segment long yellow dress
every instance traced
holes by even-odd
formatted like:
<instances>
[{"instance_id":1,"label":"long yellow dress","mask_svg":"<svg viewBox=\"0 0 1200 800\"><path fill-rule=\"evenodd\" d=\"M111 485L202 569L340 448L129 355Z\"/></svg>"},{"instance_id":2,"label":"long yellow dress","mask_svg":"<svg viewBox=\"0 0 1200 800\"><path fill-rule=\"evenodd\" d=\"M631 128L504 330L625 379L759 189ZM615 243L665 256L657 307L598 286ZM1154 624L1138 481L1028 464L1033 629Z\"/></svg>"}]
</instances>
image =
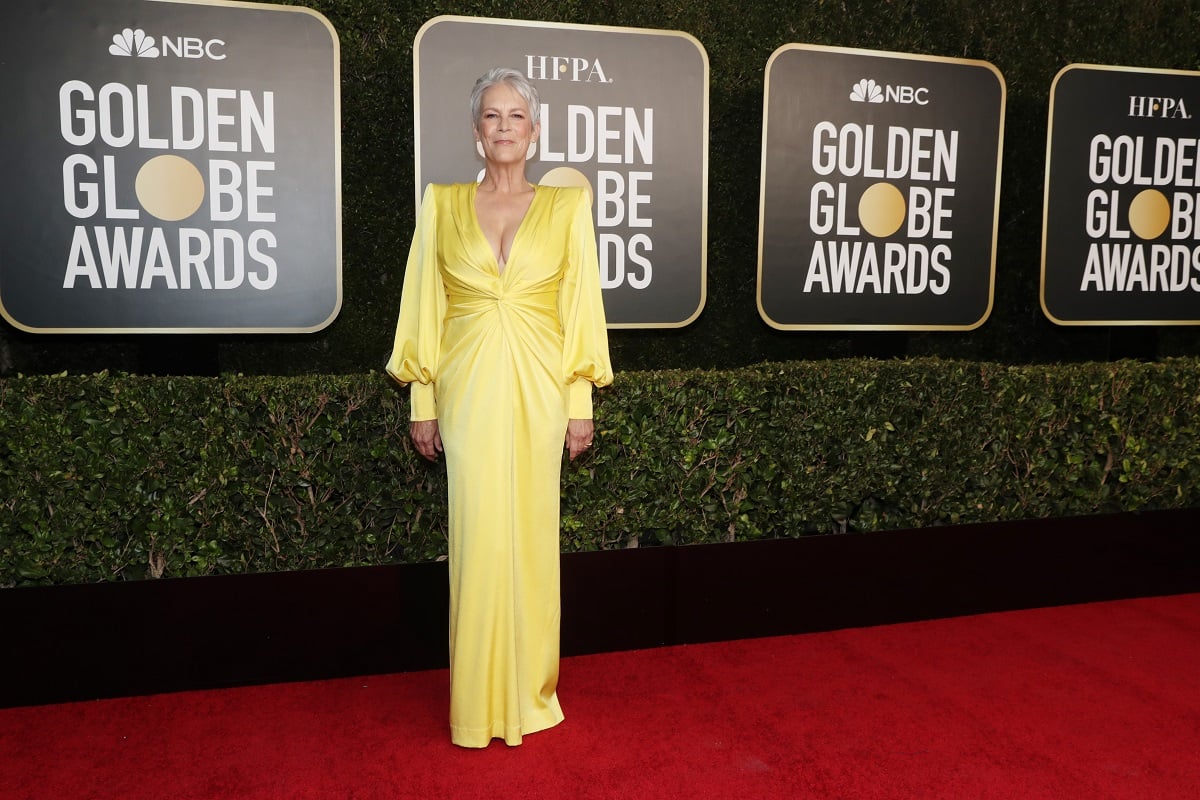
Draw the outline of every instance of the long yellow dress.
<instances>
[{"instance_id":1,"label":"long yellow dress","mask_svg":"<svg viewBox=\"0 0 1200 800\"><path fill-rule=\"evenodd\" d=\"M515 746L526 735L558 724L563 718L556 694L559 654L560 473L568 418L592 418L592 388L612 381L589 196L582 189L539 186L514 239L503 272L480 227L475 213L475 183L427 187L407 264L394 347L386 371L402 384L411 384L412 420L438 419L448 471L451 695L450 724L454 744L484 748L496 736Z\"/></svg>"}]
</instances>

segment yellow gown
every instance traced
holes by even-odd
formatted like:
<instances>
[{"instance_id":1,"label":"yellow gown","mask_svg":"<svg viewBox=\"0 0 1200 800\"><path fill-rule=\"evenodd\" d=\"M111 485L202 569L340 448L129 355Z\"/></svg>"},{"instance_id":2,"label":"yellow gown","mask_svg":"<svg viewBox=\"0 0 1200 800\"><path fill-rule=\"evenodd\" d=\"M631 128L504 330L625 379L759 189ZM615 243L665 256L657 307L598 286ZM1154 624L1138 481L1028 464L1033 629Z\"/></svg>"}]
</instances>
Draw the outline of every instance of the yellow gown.
<instances>
[{"instance_id":1,"label":"yellow gown","mask_svg":"<svg viewBox=\"0 0 1200 800\"><path fill-rule=\"evenodd\" d=\"M559 654L560 470L568 418L592 418L592 386L606 386L612 378L589 197L582 189L539 186L513 241L503 272L479 225L475 210L476 184L429 185L424 196L406 270L394 346L386 371L402 384L411 384L412 420L438 419L448 474L450 607L451 737L455 744L483 748L496 736L515 746L524 735L556 725L564 718L556 694Z\"/></svg>"}]
</instances>

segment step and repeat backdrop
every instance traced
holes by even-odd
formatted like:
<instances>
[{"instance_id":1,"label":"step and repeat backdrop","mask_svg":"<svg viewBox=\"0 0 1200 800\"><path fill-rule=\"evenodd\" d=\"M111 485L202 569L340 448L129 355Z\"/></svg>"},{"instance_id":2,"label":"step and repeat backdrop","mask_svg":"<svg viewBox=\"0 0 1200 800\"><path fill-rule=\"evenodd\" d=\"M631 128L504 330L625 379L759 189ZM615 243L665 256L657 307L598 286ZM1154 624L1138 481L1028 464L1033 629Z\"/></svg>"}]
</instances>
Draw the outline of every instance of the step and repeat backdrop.
<instances>
[{"instance_id":1,"label":"step and repeat backdrop","mask_svg":"<svg viewBox=\"0 0 1200 800\"><path fill-rule=\"evenodd\" d=\"M476 79L492 66L508 66L522 71L537 89L541 103L541 132L537 150L527 164L526 178L539 183L588 186L592 193L605 312L611 328L681 327L698 317L705 300L708 143L708 63L706 51L692 36L678 32L445 16L433 19L418 32L414 48L416 192L419 200L426 184L474 181L479 177L483 161L476 153L467 100Z\"/></svg>"},{"instance_id":2,"label":"step and repeat backdrop","mask_svg":"<svg viewBox=\"0 0 1200 800\"><path fill-rule=\"evenodd\" d=\"M11 189L0 198L0 315L25 331L116 333L313 332L332 323L342 304L339 50L337 35L325 17L303 7L205 0L33 0L4 6L0 16L9 37L0 83L9 113L0 133L0 165ZM790 43L777 47L764 69L757 296L764 323L783 330L971 330L985 323L993 307L1006 92L1000 70L984 61ZM536 183L586 186L592 195L605 306L611 328L682 327L697 319L706 300L709 65L702 43L684 32L439 15L422 26L413 43L415 187L418 200L427 184L478 180L483 165L474 148L467 98L475 79L493 65L519 68L540 91L542 134L526 173ZM1046 317L1061 325L1200 325L1200 204L1199 73L1076 63L1053 78L1046 157L1041 303Z\"/></svg>"},{"instance_id":3,"label":"step and repeat backdrop","mask_svg":"<svg viewBox=\"0 0 1200 800\"><path fill-rule=\"evenodd\" d=\"M1107 66L1071 65L1060 71L1052 86L1045 191L1041 303L1046 316L1062 325L1161 324L1196 323L1200 318L1200 153L1195 113L1200 113L1200 74Z\"/></svg>"},{"instance_id":4,"label":"step and repeat backdrop","mask_svg":"<svg viewBox=\"0 0 1200 800\"><path fill-rule=\"evenodd\" d=\"M9 190L0 199L0 309L12 325L34 332L200 332L239 331L312 332L331 323L341 304L339 59L336 33L324 18L303 8L229 3L119 0L38 0L6 4L0 14L7 36L0 72L0 94L7 104L6 122L0 129L0 163Z\"/></svg>"},{"instance_id":5,"label":"step and repeat backdrop","mask_svg":"<svg viewBox=\"0 0 1200 800\"><path fill-rule=\"evenodd\" d=\"M760 210L758 305L764 321L781 329L971 329L983 323L991 311L993 293L1005 92L1004 80L993 66L984 62L794 44L780 47L768 61L765 81Z\"/></svg>"}]
</instances>

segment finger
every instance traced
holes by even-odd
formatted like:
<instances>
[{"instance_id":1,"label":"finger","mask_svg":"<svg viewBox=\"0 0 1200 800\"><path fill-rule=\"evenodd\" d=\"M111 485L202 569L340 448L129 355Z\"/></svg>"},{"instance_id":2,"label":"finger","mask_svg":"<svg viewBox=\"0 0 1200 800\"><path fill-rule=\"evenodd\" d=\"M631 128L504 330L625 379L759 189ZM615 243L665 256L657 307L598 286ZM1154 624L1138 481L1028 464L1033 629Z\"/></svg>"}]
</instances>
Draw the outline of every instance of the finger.
<instances>
[{"instance_id":1,"label":"finger","mask_svg":"<svg viewBox=\"0 0 1200 800\"><path fill-rule=\"evenodd\" d=\"M436 456L434 452L431 444L428 440L413 438L414 447L421 456L428 460L435 460Z\"/></svg>"},{"instance_id":2,"label":"finger","mask_svg":"<svg viewBox=\"0 0 1200 800\"><path fill-rule=\"evenodd\" d=\"M585 453L591 447L591 442L586 440L581 437L573 437L569 445L570 458L573 460L577 457Z\"/></svg>"}]
</instances>

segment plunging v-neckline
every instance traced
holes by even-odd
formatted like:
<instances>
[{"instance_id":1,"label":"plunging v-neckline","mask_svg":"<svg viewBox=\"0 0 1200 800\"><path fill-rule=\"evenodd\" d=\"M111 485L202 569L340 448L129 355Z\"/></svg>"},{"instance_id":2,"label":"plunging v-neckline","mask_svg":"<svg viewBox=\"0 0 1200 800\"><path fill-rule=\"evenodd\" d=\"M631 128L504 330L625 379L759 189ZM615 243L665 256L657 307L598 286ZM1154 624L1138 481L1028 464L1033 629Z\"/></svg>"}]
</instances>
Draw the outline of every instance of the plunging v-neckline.
<instances>
[{"instance_id":1,"label":"plunging v-neckline","mask_svg":"<svg viewBox=\"0 0 1200 800\"><path fill-rule=\"evenodd\" d=\"M508 252L508 256L502 265L500 260L503 250L503 236L500 243L501 253L494 250L485 232L483 231L476 204L479 184L477 183L472 185L469 201L470 208L476 231L482 240L485 247L492 257L492 262L496 269L498 275L503 275L519 240L534 205L537 201L540 186L532 183L533 195L514 233Z\"/></svg>"}]
</instances>

